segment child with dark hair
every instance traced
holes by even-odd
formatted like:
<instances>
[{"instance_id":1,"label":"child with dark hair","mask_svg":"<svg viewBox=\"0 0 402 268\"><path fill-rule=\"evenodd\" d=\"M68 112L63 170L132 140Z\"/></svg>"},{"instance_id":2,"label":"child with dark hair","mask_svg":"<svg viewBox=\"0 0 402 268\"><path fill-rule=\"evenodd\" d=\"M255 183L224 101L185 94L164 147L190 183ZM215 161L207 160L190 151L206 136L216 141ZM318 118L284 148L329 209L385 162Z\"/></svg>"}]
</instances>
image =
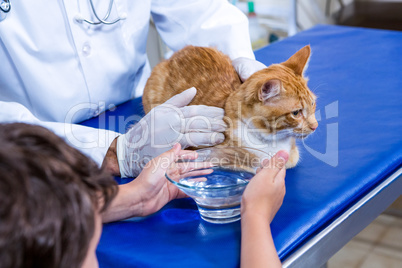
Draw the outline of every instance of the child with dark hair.
<instances>
[{"instance_id":1,"label":"child with dark hair","mask_svg":"<svg viewBox=\"0 0 402 268\"><path fill-rule=\"evenodd\" d=\"M62 139L43 127L18 123L0 125L0 268L19 267L63 268L78 267L86 268L98 266L95 251L101 234L102 222L113 221L135 216L144 216L156 212L172 199L187 196L164 178L167 166L178 157L185 155L189 159L196 159L197 153L180 149L180 145L176 144L172 149L151 160L136 179L129 183L118 186L111 175L98 167L94 162L75 149L67 145ZM285 164L288 159L288 154L281 150L270 161L265 161L244 192L241 206L242 222L242 234L241 267L282 267L276 252L269 225L282 203L285 192Z\"/></svg>"},{"instance_id":2,"label":"child with dark hair","mask_svg":"<svg viewBox=\"0 0 402 268\"><path fill-rule=\"evenodd\" d=\"M156 212L172 199L187 196L164 178L166 168L161 167L160 163L172 162L177 156L185 154L190 158L197 155L193 152L181 150L178 143L172 149L151 160L138 177L130 183L118 186L111 175L77 150L69 146L60 138L50 131L40 126L17 123L0 125L0 268L17 267L58 267L62 268L81 267L98 267L95 251L101 233L102 223L137 216L145 216Z\"/></svg>"},{"instance_id":3,"label":"child with dark hair","mask_svg":"<svg viewBox=\"0 0 402 268\"><path fill-rule=\"evenodd\" d=\"M95 253L96 246L101 232L101 218L100 213L106 208L117 193L117 186L112 176L99 169L95 163L77 150L69 146L60 138L48 130L39 126L16 123L17 124L0 125L0 261L0 267L94 267L97 263Z\"/></svg>"}]
</instances>

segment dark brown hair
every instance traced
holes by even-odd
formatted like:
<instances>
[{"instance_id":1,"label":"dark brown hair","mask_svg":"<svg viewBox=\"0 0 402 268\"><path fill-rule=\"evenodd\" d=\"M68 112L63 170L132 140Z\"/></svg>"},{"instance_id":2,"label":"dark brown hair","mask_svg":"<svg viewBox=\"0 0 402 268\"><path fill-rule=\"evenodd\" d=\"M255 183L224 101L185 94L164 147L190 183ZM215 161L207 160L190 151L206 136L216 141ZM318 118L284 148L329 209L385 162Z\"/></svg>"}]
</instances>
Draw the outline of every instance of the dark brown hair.
<instances>
[{"instance_id":1,"label":"dark brown hair","mask_svg":"<svg viewBox=\"0 0 402 268\"><path fill-rule=\"evenodd\" d=\"M87 253L88 247L94 233L95 223L95 211L102 211L106 208L117 193L117 185L113 178L100 169L94 162L75 149L67 145L62 139L43 127L18 123L13 124L0 124L0 267L80 267Z\"/></svg>"}]
</instances>

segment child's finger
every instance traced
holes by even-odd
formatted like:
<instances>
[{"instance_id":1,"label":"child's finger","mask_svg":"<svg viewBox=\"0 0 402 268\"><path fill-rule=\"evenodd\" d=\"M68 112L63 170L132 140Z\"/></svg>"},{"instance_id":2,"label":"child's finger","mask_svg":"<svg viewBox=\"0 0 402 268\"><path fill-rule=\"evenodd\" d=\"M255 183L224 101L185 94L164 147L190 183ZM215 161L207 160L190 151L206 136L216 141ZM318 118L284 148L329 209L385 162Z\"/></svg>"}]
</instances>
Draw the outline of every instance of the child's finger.
<instances>
[{"instance_id":1,"label":"child's finger","mask_svg":"<svg viewBox=\"0 0 402 268\"><path fill-rule=\"evenodd\" d=\"M282 150L278 152L269 160L270 161L264 160L263 164L263 168L268 168L277 169L279 170L283 168L288 160L289 156L287 152L283 150Z\"/></svg>"},{"instance_id":2,"label":"child's finger","mask_svg":"<svg viewBox=\"0 0 402 268\"><path fill-rule=\"evenodd\" d=\"M152 168L153 170L161 168L162 166L167 167L176 160L181 150L181 145L177 142L171 149L154 158L145 165L144 169L147 169Z\"/></svg>"},{"instance_id":3,"label":"child's finger","mask_svg":"<svg viewBox=\"0 0 402 268\"><path fill-rule=\"evenodd\" d=\"M178 154L178 155L180 158L181 159L192 160L197 159L198 155L198 153L194 151L188 150L181 150Z\"/></svg>"},{"instance_id":4,"label":"child's finger","mask_svg":"<svg viewBox=\"0 0 402 268\"><path fill-rule=\"evenodd\" d=\"M182 173L187 172L192 170L209 168L214 166L214 164L209 162L183 162L181 163L177 163L177 167L180 171Z\"/></svg>"},{"instance_id":5,"label":"child's finger","mask_svg":"<svg viewBox=\"0 0 402 268\"><path fill-rule=\"evenodd\" d=\"M286 173L286 169L284 168L282 168L274 178L274 182L283 183L284 183L284 181Z\"/></svg>"},{"instance_id":6,"label":"child's finger","mask_svg":"<svg viewBox=\"0 0 402 268\"><path fill-rule=\"evenodd\" d=\"M196 176L207 175L212 173L213 171L213 169L201 169L203 170L199 170L191 171L189 172L184 175L181 175L180 179L181 178ZM198 177L197 179L199 179Z\"/></svg>"},{"instance_id":7,"label":"child's finger","mask_svg":"<svg viewBox=\"0 0 402 268\"><path fill-rule=\"evenodd\" d=\"M258 173L271 178L273 179L278 175L279 171L283 169L289 157L287 152L282 150L275 154L269 161L265 160L264 161L262 170Z\"/></svg>"}]
</instances>

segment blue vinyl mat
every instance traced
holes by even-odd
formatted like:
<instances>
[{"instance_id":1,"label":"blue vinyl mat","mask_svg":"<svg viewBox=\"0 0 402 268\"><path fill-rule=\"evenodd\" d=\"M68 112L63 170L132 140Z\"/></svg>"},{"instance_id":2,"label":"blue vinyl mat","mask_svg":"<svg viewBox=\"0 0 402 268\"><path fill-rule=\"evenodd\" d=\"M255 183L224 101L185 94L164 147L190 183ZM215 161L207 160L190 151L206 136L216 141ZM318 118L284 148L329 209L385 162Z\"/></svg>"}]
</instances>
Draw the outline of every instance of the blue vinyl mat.
<instances>
[{"instance_id":1,"label":"blue vinyl mat","mask_svg":"<svg viewBox=\"0 0 402 268\"><path fill-rule=\"evenodd\" d=\"M287 191L283 205L271 225L275 244L281 259L285 258L315 234L324 228L358 200L402 165L402 32L335 26L320 25L259 50L255 53L258 60L268 65L284 61L304 45L311 44L312 54L306 74L309 78L308 86L317 96L317 117L320 124L316 132L304 142L299 142L302 160L296 168L288 170L286 180ZM204 222L199 216L195 203L189 198L173 201L150 217L105 224L97 252L101 267L238 267L240 255L240 222L223 225L216 225ZM123 115L127 117L133 114L143 114L139 98L119 106L115 111L100 115L107 119L103 127L124 132L128 123L108 119ZM99 118L94 118L82 124L99 127Z\"/></svg>"}]
</instances>

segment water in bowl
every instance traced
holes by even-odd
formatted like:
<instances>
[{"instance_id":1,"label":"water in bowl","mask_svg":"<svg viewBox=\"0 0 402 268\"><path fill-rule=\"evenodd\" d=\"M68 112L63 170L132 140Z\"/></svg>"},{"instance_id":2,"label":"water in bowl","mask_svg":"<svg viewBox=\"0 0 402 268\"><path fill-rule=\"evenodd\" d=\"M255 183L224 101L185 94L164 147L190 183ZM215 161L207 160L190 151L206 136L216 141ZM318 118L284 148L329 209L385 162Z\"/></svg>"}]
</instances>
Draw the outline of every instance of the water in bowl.
<instances>
[{"instance_id":1,"label":"water in bowl","mask_svg":"<svg viewBox=\"0 0 402 268\"><path fill-rule=\"evenodd\" d=\"M233 187L239 185L247 184L250 179L255 175L250 172L242 170L234 170L226 168L218 167L212 167L213 172L211 174L199 176L191 176L183 178L180 181L181 184L192 187L212 188L216 188Z\"/></svg>"},{"instance_id":2,"label":"water in bowl","mask_svg":"<svg viewBox=\"0 0 402 268\"><path fill-rule=\"evenodd\" d=\"M207 175L197 176L191 176L181 179L180 184L188 186L193 189L189 194L194 199L198 206L201 217L208 222L217 223L227 223L236 221L240 219L240 204L242 194L247 184L254 174L250 172L242 170L236 170L219 167L212 167L213 172Z\"/></svg>"}]
</instances>

